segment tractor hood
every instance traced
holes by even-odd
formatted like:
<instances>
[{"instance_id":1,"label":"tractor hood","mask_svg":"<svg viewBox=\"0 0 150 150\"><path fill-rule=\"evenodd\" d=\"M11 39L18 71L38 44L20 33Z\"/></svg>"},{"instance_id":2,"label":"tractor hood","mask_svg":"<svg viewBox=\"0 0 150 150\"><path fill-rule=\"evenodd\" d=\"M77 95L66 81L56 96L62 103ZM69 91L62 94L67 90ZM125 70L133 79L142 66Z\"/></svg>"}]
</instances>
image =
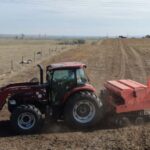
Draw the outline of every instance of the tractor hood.
<instances>
[{"instance_id":1,"label":"tractor hood","mask_svg":"<svg viewBox=\"0 0 150 150\"><path fill-rule=\"evenodd\" d=\"M23 82L25 83L20 83L10 84L5 86L1 88L0 89L0 111L6 102L6 100L8 97L9 96L21 93L30 93L32 94L33 92L33 96L36 92L44 93L43 92L45 93L45 90L47 86L47 84L32 83L30 82Z\"/></svg>"},{"instance_id":2,"label":"tractor hood","mask_svg":"<svg viewBox=\"0 0 150 150\"><path fill-rule=\"evenodd\" d=\"M24 88L22 87L27 88L32 88L30 87L34 88L33 87L39 88L38 87L40 88L47 85L43 84L39 84L38 82L36 83L27 82L23 82L21 83L10 84L0 88L0 91L2 91L9 88L18 88L16 87L20 88Z\"/></svg>"}]
</instances>

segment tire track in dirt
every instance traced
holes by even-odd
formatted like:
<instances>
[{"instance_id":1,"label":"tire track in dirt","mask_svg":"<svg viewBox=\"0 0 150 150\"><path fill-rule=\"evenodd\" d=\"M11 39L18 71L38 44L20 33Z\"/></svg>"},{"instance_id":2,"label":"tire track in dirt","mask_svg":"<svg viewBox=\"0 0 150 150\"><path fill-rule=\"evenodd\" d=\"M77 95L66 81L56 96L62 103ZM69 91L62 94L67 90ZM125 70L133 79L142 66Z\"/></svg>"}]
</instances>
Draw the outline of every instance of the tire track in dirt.
<instances>
[{"instance_id":1,"label":"tire track in dirt","mask_svg":"<svg viewBox=\"0 0 150 150\"><path fill-rule=\"evenodd\" d=\"M146 79L147 75L145 69L144 70L145 66L142 60L140 55L138 55L140 54L136 51L137 50L132 47L130 47L130 48L136 59L136 62L139 68L140 72L140 73L142 76L141 75L141 80Z\"/></svg>"},{"instance_id":2,"label":"tire track in dirt","mask_svg":"<svg viewBox=\"0 0 150 150\"><path fill-rule=\"evenodd\" d=\"M100 45L95 45L98 47L95 47L96 51L95 51L96 53L94 57L90 57L89 60L90 63L93 62L92 64L96 63L95 64L99 70L97 70L96 74L98 75L94 76L98 78L97 79L101 78L101 81L99 85L101 84L100 88L102 85L103 87L103 82L107 80L112 80L117 79L124 78L124 77L126 73L126 64L128 60L127 61L127 56L126 52L123 47L122 44L119 39L110 39L108 40L103 40L102 44L99 46ZM101 67L99 66L103 66L103 68ZM93 70L95 69L94 67ZM91 61L92 60L94 61Z\"/></svg>"},{"instance_id":3,"label":"tire track in dirt","mask_svg":"<svg viewBox=\"0 0 150 150\"><path fill-rule=\"evenodd\" d=\"M119 40L121 55L120 68L120 72L119 77L121 78L125 78L126 74L127 63L128 61L128 56L125 49L124 48L122 42Z\"/></svg>"},{"instance_id":4,"label":"tire track in dirt","mask_svg":"<svg viewBox=\"0 0 150 150\"><path fill-rule=\"evenodd\" d=\"M101 88L106 77L106 75L105 58L104 60L105 54L106 52L104 48L105 46L105 40L101 40L99 41L94 45L92 45L92 49L90 48L91 49L89 55L84 59L86 59L86 63L88 67L88 69L87 67L88 73L92 82L96 88L97 89L99 90ZM97 79L97 82L95 82L95 79Z\"/></svg>"},{"instance_id":5,"label":"tire track in dirt","mask_svg":"<svg viewBox=\"0 0 150 150\"><path fill-rule=\"evenodd\" d=\"M126 74L127 70L128 66L127 67L128 59L128 54L126 53L126 49L125 49L123 44L120 39L112 39L110 42L112 49L111 49L105 53L105 56L106 58L110 56L108 55L111 55L111 59L108 60L104 63L107 63L107 78L105 79L109 80L114 79L116 80L117 79L125 78L127 73Z\"/></svg>"},{"instance_id":6,"label":"tire track in dirt","mask_svg":"<svg viewBox=\"0 0 150 150\"><path fill-rule=\"evenodd\" d=\"M94 82L96 78L97 79L96 84L97 89L103 88L103 83L108 80L112 80L118 78L119 73L118 66L120 63L120 53L118 53L119 45L118 40L114 39L108 39L110 40L105 39L101 44L102 45L97 45L96 49L96 53L94 57L92 58L93 60L93 64L95 63L98 69L94 75ZM91 57L90 59L90 64L91 62ZM119 55L116 55L117 54Z\"/></svg>"},{"instance_id":7,"label":"tire track in dirt","mask_svg":"<svg viewBox=\"0 0 150 150\"><path fill-rule=\"evenodd\" d=\"M104 47L105 45L106 49L103 57L105 65L105 70L104 74L105 80L112 80L118 78L119 78L119 72L120 72L118 68L119 65L120 67L120 56L121 54L119 48L120 50L119 41L115 39L111 39L109 40L105 40Z\"/></svg>"},{"instance_id":8,"label":"tire track in dirt","mask_svg":"<svg viewBox=\"0 0 150 150\"><path fill-rule=\"evenodd\" d=\"M123 54L126 60L128 66L128 70L126 71L128 71L127 76L130 77L135 80L143 83L146 79L147 74L146 74L144 63L140 55L137 50L132 47L128 45L126 40L121 40L121 42L123 46L123 48L121 48L121 49L124 54Z\"/></svg>"}]
</instances>

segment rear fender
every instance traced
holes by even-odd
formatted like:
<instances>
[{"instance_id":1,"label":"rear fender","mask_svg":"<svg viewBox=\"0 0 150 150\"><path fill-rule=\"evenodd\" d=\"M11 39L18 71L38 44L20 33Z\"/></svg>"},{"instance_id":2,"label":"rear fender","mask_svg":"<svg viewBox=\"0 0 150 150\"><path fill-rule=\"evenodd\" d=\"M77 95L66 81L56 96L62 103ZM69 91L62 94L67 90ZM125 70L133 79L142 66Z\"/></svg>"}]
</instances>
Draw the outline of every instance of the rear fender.
<instances>
[{"instance_id":1,"label":"rear fender","mask_svg":"<svg viewBox=\"0 0 150 150\"><path fill-rule=\"evenodd\" d=\"M60 108L58 110L60 111L57 111L57 112L59 116L63 115L65 106L68 101L71 97L77 93L84 91L95 92L96 92L95 88L91 85L87 84L86 85L75 88L65 94L64 98L62 99L62 103Z\"/></svg>"},{"instance_id":2,"label":"rear fender","mask_svg":"<svg viewBox=\"0 0 150 150\"><path fill-rule=\"evenodd\" d=\"M72 96L77 93L81 91L85 91L94 92L95 94L96 90L92 85L88 84L85 85L80 87L78 87L73 89L67 93L65 95L63 99L63 103L64 103Z\"/></svg>"}]
</instances>

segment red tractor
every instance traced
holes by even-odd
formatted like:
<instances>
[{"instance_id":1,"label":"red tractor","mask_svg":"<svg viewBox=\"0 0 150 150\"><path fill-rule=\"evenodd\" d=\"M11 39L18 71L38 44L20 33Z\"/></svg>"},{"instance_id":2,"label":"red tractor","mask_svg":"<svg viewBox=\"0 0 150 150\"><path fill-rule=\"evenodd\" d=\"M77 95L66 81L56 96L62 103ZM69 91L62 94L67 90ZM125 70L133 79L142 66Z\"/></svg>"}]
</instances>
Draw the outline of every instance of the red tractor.
<instances>
[{"instance_id":1,"label":"red tractor","mask_svg":"<svg viewBox=\"0 0 150 150\"><path fill-rule=\"evenodd\" d=\"M13 128L16 132L23 133L29 133L37 131L41 127L43 120L47 115L51 117L56 120L62 119L72 126L79 127L90 127L96 124L103 116L102 103L99 98L95 94L95 90L93 86L89 84L89 80L85 73L84 68L86 68L86 65L81 63L75 62L68 62L64 63L60 63L54 64L47 66L46 71L46 82L44 82L43 75L43 69L39 64L38 66L40 70L40 81L31 80L35 82L30 82L11 84L4 87L0 88L0 109L2 109L4 104L8 101L8 108L11 113L11 117L10 117Z\"/></svg>"}]
</instances>

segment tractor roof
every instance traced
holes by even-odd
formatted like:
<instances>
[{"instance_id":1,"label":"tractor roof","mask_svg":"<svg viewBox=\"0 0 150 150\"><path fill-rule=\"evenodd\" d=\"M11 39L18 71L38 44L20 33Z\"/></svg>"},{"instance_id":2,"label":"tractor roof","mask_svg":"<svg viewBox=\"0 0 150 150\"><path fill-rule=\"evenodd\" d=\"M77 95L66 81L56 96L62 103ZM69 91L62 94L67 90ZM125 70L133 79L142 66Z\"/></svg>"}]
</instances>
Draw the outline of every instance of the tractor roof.
<instances>
[{"instance_id":1,"label":"tractor roof","mask_svg":"<svg viewBox=\"0 0 150 150\"><path fill-rule=\"evenodd\" d=\"M69 68L79 68L86 67L86 65L82 63L78 62L61 62L63 63L58 63L52 64L48 66L47 67L48 70L54 69L58 69Z\"/></svg>"}]
</instances>

